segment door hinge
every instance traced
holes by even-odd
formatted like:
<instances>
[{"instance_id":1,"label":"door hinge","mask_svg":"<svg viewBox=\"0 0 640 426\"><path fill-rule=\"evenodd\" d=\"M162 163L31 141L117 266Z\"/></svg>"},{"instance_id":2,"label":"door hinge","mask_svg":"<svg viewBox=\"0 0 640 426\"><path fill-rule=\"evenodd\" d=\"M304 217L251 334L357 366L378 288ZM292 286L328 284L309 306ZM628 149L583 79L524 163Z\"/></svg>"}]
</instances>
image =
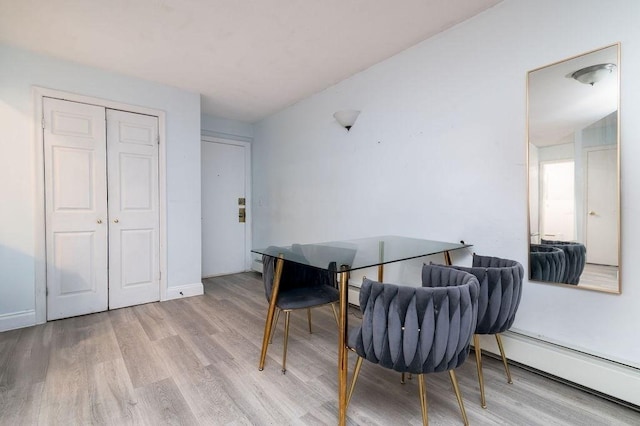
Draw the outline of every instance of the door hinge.
<instances>
[{"instance_id":1,"label":"door hinge","mask_svg":"<svg viewBox=\"0 0 640 426\"><path fill-rule=\"evenodd\" d=\"M43 115L41 122L42 128L43 129L45 129L45 119Z\"/></svg>"},{"instance_id":2,"label":"door hinge","mask_svg":"<svg viewBox=\"0 0 640 426\"><path fill-rule=\"evenodd\" d=\"M45 295L48 296L49 292L48 287L46 287L45 290Z\"/></svg>"},{"instance_id":3,"label":"door hinge","mask_svg":"<svg viewBox=\"0 0 640 426\"><path fill-rule=\"evenodd\" d=\"M159 146L160 143L160 139L158 135L156 138L157 145L158 144Z\"/></svg>"}]
</instances>

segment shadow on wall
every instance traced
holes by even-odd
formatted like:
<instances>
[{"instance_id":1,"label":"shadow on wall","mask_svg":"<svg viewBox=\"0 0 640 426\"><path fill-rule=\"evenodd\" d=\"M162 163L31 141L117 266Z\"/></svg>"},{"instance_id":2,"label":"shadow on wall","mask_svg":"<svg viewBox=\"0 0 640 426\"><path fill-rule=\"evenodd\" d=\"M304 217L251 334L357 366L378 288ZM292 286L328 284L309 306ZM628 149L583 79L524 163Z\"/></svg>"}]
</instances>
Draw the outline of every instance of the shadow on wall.
<instances>
[{"instance_id":1,"label":"shadow on wall","mask_svg":"<svg viewBox=\"0 0 640 426\"><path fill-rule=\"evenodd\" d=\"M35 259L31 256L0 243L0 317L26 311L31 311L35 309Z\"/></svg>"}]
</instances>

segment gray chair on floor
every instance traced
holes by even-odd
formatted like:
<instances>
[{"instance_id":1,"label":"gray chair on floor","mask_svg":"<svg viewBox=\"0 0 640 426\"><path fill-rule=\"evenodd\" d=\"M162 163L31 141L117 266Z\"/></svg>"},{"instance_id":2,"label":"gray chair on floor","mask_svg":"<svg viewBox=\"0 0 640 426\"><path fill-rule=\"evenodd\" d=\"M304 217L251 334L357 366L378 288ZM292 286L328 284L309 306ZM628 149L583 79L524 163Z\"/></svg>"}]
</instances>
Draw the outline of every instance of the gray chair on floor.
<instances>
[{"instance_id":1,"label":"gray chair on floor","mask_svg":"<svg viewBox=\"0 0 640 426\"><path fill-rule=\"evenodd\" d=\"M565 255L562 250L551 246L536 244L530 244L530 279L540 281L545 281L561 283L564 275L565 263Z\"/></svg>"},{"instance_id":2,"label":"gray chair on floor","mask_svg":"<svg viewBox=\"0 0 640 426\"><path fill-rule=\"evenodd\" d=\"M512 383L511 377L500 334L510 328L514 321L516 312L520 303L524 270L522 265L516 261L486 256L481 256L473 254L472 267L451 266L449 267L472 274L477 278L480 286L478 305L478 319L474 335L474 347L481 394L481 406L486 409L486 403L483 378L479 335L495 335L501 355L507 377L508 383Z\"/></svg>"},{"instance_id":3,"label":"gray chair on floor","mask_svg":"<svg viewBox=\"0 0 640 426\"><path fill-rule=\"evenodd\" d=\"M576 242L549 240L542 239L541 241L542 245L549 246L562 250L565 256L564 271L560 282L575 285L579 284L580 277L586 265L586 248L584 244Z\"/></svg>"},{"instance_id":4,"label":"gray chair on floor","mask_svg":"<svg viewBox=\"0 0 640 426\"><path fill-rule=\"evenodd\" d=\"M470 340L476 326L479 288L476 277L464 272L438 266L426 266L423 276L427 276L427 287L413 287L382 283L364 279L360 292L360 308L363 314L362 325L349 332L349 346L358 356L348 396L348 402L352 397L363 360L368 361L399 372L417 374L419 379L419 392L424 426L428 422L424 374L448 371L455 391L464 422L468 422L454 370L465 362L469 351Z\"/></svg>"},{"instance_id":5,"label":"gray chair on floor","mask_svg":"<svg viewBox=\"0 0 640 426\"><path fill-rule=\"evenodd\" d=\"M270 342L272 341L278 321L280 312L285 312L285 324L283 350L282 373L286 373L286 362L290 317L292 310L307 309L309 333L312 333L311 308L330 304L337 324L338 318L335 305L339 302L339 292L337 288L335 263L329 264L329 271L323 270L299 263L284 261L276 303L276 309L271 330ZM263 280L267 302L271 299L275 270L276 258L269 256L263 256ZM295 258L304 263L305 259L296 253L292 252L286 254L291 258Z\"/></svg>"}]
</instances>

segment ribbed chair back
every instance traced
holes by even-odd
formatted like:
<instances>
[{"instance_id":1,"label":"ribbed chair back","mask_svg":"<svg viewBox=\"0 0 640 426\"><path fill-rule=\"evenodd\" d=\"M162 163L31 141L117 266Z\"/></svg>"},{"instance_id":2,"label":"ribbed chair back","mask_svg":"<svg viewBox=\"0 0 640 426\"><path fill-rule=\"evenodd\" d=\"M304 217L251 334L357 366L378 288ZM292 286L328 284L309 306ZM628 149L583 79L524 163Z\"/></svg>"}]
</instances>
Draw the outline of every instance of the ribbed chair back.
<instances>
[{"instance_id":1,"label":"ribbed chair back","mask_svg":"<svg viewBox=\"0 0 640 426\"><path fill-rule=\"evenodd\" d=\"M546 245L561 249L564 253L564 261L565 259L564 272L561 281L563 283L576 285L579 283L580 277L586 265L586 248L584 244L577 242L559 241L542 239L541 241L542 245Z\"/></svg>"},{"instance_id":2,"label":"ribbed chair back","mask_svg":"<svg viewBox=\"0 0 640 426\"><path fill-rule=\"evenodd\" d=\"M565 254L561 249L551 246L534 244L530 244L530 278L534 280L556 282L561 283L564 277L566 260L565 259Z\"/></svg>"},{"instance_id":3,"label":"ribbed chair back","mask_svg":"<svg viewBox=\"0 0 640 426\"><path fill-rule=\"evenodd\" d=\"M492 334L501 333L509 329L512 325L521 299L524 270L523 266L517 261L488 256L473 255L473 268L459 268L475 275L480 284L480 291L478 305L478 319L475 334Z\"/></svg>"},{"instance_id":4,"label":"ribbed chair back","mask_svg":"<svg viewBox=\"0 0 640 426\"><path fill-rule=\"evenodd\" d=\"M499 333L506 331L512 326L521 299L524 274L524 268L518 261L488 256L482 256L473 254L472 267L452 266L448 267L453 270L463 271L473 275L479 280L478 320L475 329L474 346L481 392L481 405L486 408L482 371L480 342L477 335L484 334L491 334L495 335L502 357L509 384L512 382L508 365ZM423 285L425 281L423 276Z\"/></svg>"},{"instance_id":5,"label":"ribbed chair back","mask_svg":"<svg viewBox=\"0 0 640 426\"><path fill-rule=\"evenodd\" d=\"M419 374L446 371L456 368L464 362L469 351L470 340L475 329L477 313L478 287L473 277L465 276L467 282L460 282L448 287L428 288L419 288L380 283L368 279L364 279L360 292L360 304L363 315L363 320L360 332L356 334L353 347L358 355L371 362L396 371ZM451 273L451 276L467 275Z\"/></svg>"},{"instance_id":6,"label":"ribbed chair back","mask_svg":"<svg viewBox=\"0 0 640 426\"><path fill-rule=\"evenodd\" d=\"M468 357L470 341L476 327L479 284L475 276L464 272L433 265L428 267L426 274L431 287L411 287L373 281L365 278L360 290L360 308L362 312L362 325L349 334L349 346L359 355L349 395L350 400L363 359L399 372L419 374L421 403L423 408L423 420L426 425L426 397L423 374L449 371L463 417L467 424L466 416L453 370L461 365Z\"/></svg>"}]
</instances>

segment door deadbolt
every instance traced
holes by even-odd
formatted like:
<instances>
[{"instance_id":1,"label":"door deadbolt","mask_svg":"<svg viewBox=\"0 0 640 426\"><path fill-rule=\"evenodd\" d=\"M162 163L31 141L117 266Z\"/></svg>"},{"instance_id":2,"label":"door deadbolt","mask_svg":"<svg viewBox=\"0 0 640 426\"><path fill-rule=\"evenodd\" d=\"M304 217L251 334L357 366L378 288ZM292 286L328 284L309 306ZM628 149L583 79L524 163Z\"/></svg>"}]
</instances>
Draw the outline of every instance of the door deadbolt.
<instances>
[{"instance_id":1,"label":"door deadbolt","mask_svg":"<svg viewBox=\"0 0 640 426\"><path fill-rule=\"evenodd\" d=\"M244 207L240 208L239 209L239 214L238 212L239 222L241 223L245 223L246 219L246 212Z\"/></svg>"}]
</instances>

